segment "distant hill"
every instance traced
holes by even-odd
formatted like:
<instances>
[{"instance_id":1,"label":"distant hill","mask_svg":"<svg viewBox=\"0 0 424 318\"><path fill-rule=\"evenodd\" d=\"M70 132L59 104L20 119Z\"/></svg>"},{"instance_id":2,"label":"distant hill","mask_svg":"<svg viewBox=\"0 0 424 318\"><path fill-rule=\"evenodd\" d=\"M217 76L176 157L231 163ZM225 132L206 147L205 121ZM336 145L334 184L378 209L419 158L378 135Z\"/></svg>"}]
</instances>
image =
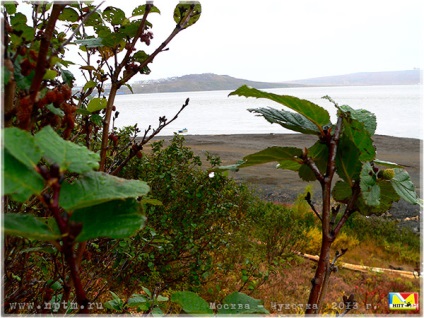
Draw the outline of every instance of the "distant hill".
<instances>
[{"instance_id":1,"label":"distant hill","mask_svg":"<svg viewBox=\"0 0 424 318\"><path fill-rule=\"evenodd\" d=\"M419 84L421 79L421 72L418 68L413 70L382 72L366 72L335 76L322 77L277 83L275 82L265 82L253 81L236 78L226 75L219 75L211 73L185 75L180 77L173 77L156 80L148 80L138 82L131 84L134 94L143 93L182 92L191 91L234 90L243 85L248 85L260 89L293 87L316 86L360 86L383 85L410 85ZM131 93L127 87L122 87L118 94L127 94ZM109 92L106 87L106 94Z\"/></svg>"},{"instance_id":2,"label":"distant hill","mask_svg":"<svg viewBox=\"0 0 424 318\"><path fill-rule=\"evenodd\" d=\"M413 70L378 72L365 72L343 75L322 77L292 81L288 83L298 84L302 84L310 86L360 86L383 85L410 85L419 84L421 81L421 72L418 68Z\"/></svg>"},{"instance_id":3,"label":"distant hill","mask_svg":"<svg viewBox=\"0 0 424 318\"><path fill-rule=\"evenodd\" d=\"M236 78L226 75L218 75L210 73L206 73L204 74L194 74L157 80L150 80L139 82L132 84L133 92L136 93L149 93L172 92L197 91L229 90L234 90L243 85L248 85L260 89L268 88L297 87L305 85L292 83L291 84L283 83L262 82L252 81Z\"/></svg>"}]
</instances>

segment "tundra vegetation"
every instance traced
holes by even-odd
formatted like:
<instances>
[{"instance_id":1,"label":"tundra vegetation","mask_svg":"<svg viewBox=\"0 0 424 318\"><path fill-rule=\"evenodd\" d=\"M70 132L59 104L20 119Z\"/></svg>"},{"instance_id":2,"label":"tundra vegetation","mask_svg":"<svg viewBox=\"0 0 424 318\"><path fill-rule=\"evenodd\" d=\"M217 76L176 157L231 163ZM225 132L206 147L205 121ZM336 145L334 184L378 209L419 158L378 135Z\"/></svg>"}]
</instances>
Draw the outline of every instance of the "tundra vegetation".
<instances>
[{"instance_id":1,"label":"tundra vegetation","mask_svg":"<svg viewBox=\"0 0 424 318\"><path fill-rule=\"evenodd\" d=\"M197 2L182 2L175 7L173 16L176 26L158 47L146 53L154 35L153 26L147 19L153 14L161 13L149 0L128 14L114 6L98 7L89 2L37 2L22 4L2 2L3 52L2 78L3 118L3 249L3 312L31 314L71 313L216 314L241 314L279 312L275 302L283 298L285 303L323 304L323 289L335 264L329 262L330 247L334 245L354 250L357 245L371 241L376 249L386 246L397 248L405 264L419 261L419 241L412 233L400 230L391 223L351 216L356 211L366 215L379 213L401 197L412 203L419 202L406 172L398 165L376 160L371 137L375 129L375 118L367 112L336 105L339 120L332 126L327 114L316 105L291 97L277 97L244 86L232 94L272 98L297 111L299 115L267 109L255 110L272 122L277 122L294 130L317 135L319 142L309 149L275 148L245 158L244 166L271 160L278 161L281 167L299 172L301 178L308 181L317 180L322 184L324 200L321 213L311 204L311 191L306 191L293 206L284 206L262 201L245 185L238 184L222 170L219 156L208 155L205 162L184 145L184 138L176 135L169 146L153 138L189 106L189 99L181 102L181 109L173 118L159 117L157 126L116 128L114 124L122 110L115 102L116 93L137 74L148 75L154 58L166 51L173 38L197 22L201 14L201 5ZM307 287L295 270L310 272L311 266L293 252L321 246L321 255L309 302L304 300ZM70 65L78 65L86 81L81 89L74 88L75 76L69 69ZM354 299L378 305L381 300L373 290L363 290L366 299ZM365 274L350 280L352 286L372 286ZM69 47L77 47L82 62L67 60ZM415 290L419 288L415 280L406 285L396 281L400 289ZM303 313L305 308L291 306L283 314ZM278 286L278 290L292 290L289 296L270 292ZM31 15L23 15L19 6L30 6ZM340 179L331 190L331 181L336 172ZM347 308L323 308L323 310L341 312ZM341 290L332 290L331 297L340 296ZM323 232L321 245L316 235ZM105 87L111 88L105 97ZM345 238L337 245L337 238Z\"/></svg>"}]
</instances>

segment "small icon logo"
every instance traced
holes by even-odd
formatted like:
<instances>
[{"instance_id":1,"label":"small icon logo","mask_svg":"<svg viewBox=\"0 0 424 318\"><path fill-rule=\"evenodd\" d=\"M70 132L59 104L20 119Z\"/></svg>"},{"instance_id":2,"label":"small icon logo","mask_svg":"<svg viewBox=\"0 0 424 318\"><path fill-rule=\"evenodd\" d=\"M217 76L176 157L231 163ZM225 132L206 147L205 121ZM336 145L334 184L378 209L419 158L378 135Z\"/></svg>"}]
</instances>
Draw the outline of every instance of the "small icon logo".
<instances>
[{"instance_id":1,"label":"small icon logo","mask_svg":"<svg viewBox=\"0 0 424 318\"><path fill-rule=\"evenodd\" d=\"M389 297L388 301L390 310L411 310L415 311L419 309L419 298L418 293L414 292L406 292L400 293L390 292L388 297Z\"/></svg>"}]
</instances>

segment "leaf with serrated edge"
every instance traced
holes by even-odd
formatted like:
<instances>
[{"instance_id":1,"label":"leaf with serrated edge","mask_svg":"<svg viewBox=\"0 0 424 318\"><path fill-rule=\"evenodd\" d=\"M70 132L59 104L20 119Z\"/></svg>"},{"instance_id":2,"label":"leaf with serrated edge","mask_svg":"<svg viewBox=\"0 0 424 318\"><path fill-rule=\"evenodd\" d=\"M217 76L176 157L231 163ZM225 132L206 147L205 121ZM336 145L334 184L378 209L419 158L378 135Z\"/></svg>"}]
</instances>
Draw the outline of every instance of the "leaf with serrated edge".
<instances>
[{"instance_id":1,"label":"leaf with serrated edge","mask_svg":"<svg viewBox=\"0 0 424 318\"><path fill-rule=\"evenodd\" d=\"M377 183L377 179L372 167L370 163L366 162L363 166L360 175L360 187L363 199L367 205L372 206L378 206L380 203L380 187Z\"/></svg>"},{"instance_id":2,"label":"leaf with serrated edge","mask_svg":"<svg viewBox=\"0 0 424 318\"><path fill-rule=\"evenodd\" d=\"M321 131L322 127L331 125L329 113L324 108L309 101L292 96L286 95L279 95L258 90L254 88L244 85L229 94L229 96L233 95L249 97L262 98L266 98L276 102L285 106L293 110L307 118L310 121Z\"/></svg>"},{"instance_id":3,"label":"leaf with serrated edge","mask_svg":"<svg viewBox=\"0 0 424 318\"><path fill-rule=\"evenodd\" d=\"M28 167L35 167L40 160L42 156L42 152L36 143L33 136L28 132L15 127L11 127L3 130L4 142L4 148L7 149L12 156Z\"/></svg>"},{"instance_id":4,"label":"leaf with serrated edge","mask_svg":"<svg viewBox=\"0 0 424 318\"><path fill-rule=\"evenodd\" d=\"M419 204L420 202L417 196L414 185L410 179L408 172L402 169L394 168L395 176L390 180L393 187L397 194L406 201L412 204Z\"/></svg>"},{"instance_id":5,"label":"leaf with serrated edge","mask_svg":"<svg viewBox=\"0 0 424 318\"><path fill-rule=\"evenodd\" d=\"M4 150L4 159L2 167L2 172L4 179L4 185L2 191L2 195L10 195L15 200L19 202L24 202L29 199L32 194L40 194L44 187L44 179L31 167L26 166L23 164L10 154L8 150Z\"/></svg>"},{"instance_id":6,"label":"leaf with serrated edge","mask_svg":"<svg viewBox=\"0 0 424 318\"><path fill-rule=\"evenodd\" d=\"M93 206L76 210L72 214L70 220L77 223L82 223L82 229L76 240L80 242L96 238L104 237L116 239L130 237L143 227L146 219L141 213L140 203L133 199L129 199L125 200L116 200Z\"/></svg>"},{"instance_id":7,"label":"leaf with serrated edge","mask_svg":"<svg viewBox=\"0 0 424 318\"><path fill-rule=\"evenodd\" d=\"M42 221L44 218L39 218L29 214L7 213L3 215L3 230L5 234L10 235L23 237L31 239L35 239L41 241L52 241L60 239L61 237L59 230L56 227L56 231L52 231L52 229Z\"/></svg>"},{"instance_id":8,"label":"leaf with serrated edge","mask_svg":"<svg viewBox=\"0 0 424 318\"><path fill-rule=\"evenodd\" d=\"M117 177L101 172L93 172L95 171L87 173L71 184L65 182L62 186L60 200L60 206L69 211L91 206L114 200L120 199L135 198L146 195L150 190L150 189L146 182L138 180L129 180Z\"/></svg>"},{"instance_id":9,"label":"leaf with serrated edge","mask_svg":"<svg viewBox=\"0 0 424 318\"><path fill-rule=\"evenodd\" d=\"M270 162L278 162L288 160L296 162L299 162L302 155L302 150L298 148L294 147L283 147L273 146L275 147L270 147L256 153L247 156L243 158L244 163L240 165L240 168L245 167L262 164Z\"/></svg>"},{"instance_id":10,"label":"leaf with serrated edge","mask_svg":"<svg viewBox=\"0 0 424 318\"><path fill-rule=\"evenodd\" d=\"M278 124L287 129L298 132L306 134L320 135L320 130L309 120L304 116L300 114L287 111L283 110L279 110L272 108L259 108L257 109L248 109L248 111L257 113L265 118L269 122L272 124L274 123Z\"/></svg>"},{"instance_id":11,"label":"leaf with serrated edge","mask_svg":"<svg viewBox=\"0 0 424 318\"><path fill-rule=\"evenodd\" d=\"M56 133L50 126L46 126L34 136L37 144L44 152L44 156L49 162L58 164L62 170L66 170L70 172L83 173L90 171L94 169L98 169L100 159L98 154L91 151L84 147L63 139L59 136Z\"/></svg>"}]
</instances>

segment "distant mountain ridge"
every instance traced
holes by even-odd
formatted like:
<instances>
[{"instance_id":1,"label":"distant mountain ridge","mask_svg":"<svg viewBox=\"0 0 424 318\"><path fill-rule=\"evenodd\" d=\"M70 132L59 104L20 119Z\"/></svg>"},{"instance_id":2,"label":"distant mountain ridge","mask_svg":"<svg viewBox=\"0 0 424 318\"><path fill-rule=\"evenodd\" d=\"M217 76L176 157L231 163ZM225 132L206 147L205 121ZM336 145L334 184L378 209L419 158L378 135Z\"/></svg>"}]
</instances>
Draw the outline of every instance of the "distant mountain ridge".
<instances>
[{"instance_id":1,"label":"distant mountain ridge","mask_svg":"<svg viewBox=\"0 0 424 318\"><path fill-rule=\"evenodd\" d=\"M377 72L362 72L344 75L320 77L301 80L291 81L287 83L308 85L309 86L361 86L384 85L413 85L421 83L421 69L414 69L412 70Z\"/></svg>"},{"instance_id":2,"label":"distant mountain ridge","mask_svg":"<svg viewBox=\"0 0 424 318\"><path fill-rule=\"evenodd\" d=\"M421 70L415 68L414 70L379 72L365 72L343 75L322 77L291 81L283 82L266 82L254 81L236 78L226 75L219 75L211 73L185 75L180 77L173 77L156 80L149 80L136 82L131 85L134 94L145 93L152 93L175 92L226 90L234 90L243 85L248 85L260 89L314 86L360 86L383 85L413 85L421 83ZM127 94L131 93L127 87L122 87L119 94Z\"/></svg>"},{"instance_id":3,"label":"distant mountain ridge","mask_svg":"<svg viewBox=\"0 0 424 318\"><path fill-rule=\"evenodd\" d=\"M306 85L291 83L292 84L254 81L236 78L226 75L219 75L211 73L205 73L203 74L193 74L157 80L150 80L137 82L132 84L133 92L136 93L150 93L173 92L196 91L230 90L234 90L243 85L248 85L260 89L268 88L297 87L304 86Z\"/></svg>"}]
</instances>

